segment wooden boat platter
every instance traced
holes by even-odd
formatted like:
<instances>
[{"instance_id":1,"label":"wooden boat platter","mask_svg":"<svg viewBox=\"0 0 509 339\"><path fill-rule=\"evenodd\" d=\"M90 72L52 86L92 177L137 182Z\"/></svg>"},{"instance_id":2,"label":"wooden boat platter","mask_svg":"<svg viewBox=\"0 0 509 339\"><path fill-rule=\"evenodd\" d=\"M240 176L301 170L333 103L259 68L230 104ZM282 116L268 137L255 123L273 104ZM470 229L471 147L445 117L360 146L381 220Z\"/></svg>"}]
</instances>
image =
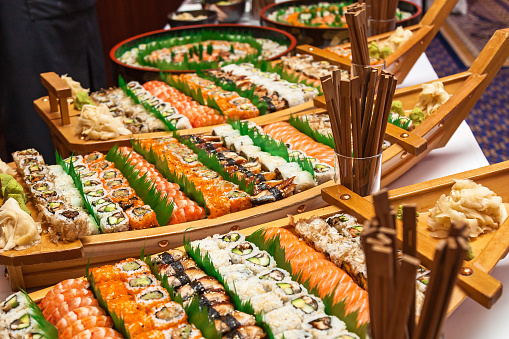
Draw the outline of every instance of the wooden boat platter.
<instances>
[{"instance_id":1,"label":"wooden boat platter","mask_svg":"<svg viewBox=\"0 0 509 339\"><path fill-rule=\"evenodd\" d=\"M389 198L392 207L397 209L400 204L416 204L420 215L418 219L418 241L417 246L420 259L424 265L430 267L436 245L438 240L430 237L426 222L427 212L435 203L441 195L449 193L454 179L469 178L489 188L502 197L504 202L509 202L509 188L496 183L509 180L509 161L501 163L389 191ZM487 308L491 308L503 292L501 283L489 275L490 272L500 259L504 257L509 251L509 218L495 232L482 235L470 242L476 257L471 261L465 261L461 272L449 306L449 314L453 312L460 304L468 296ZM374 210L371 197L361 197L344 187L339 185L326 187L322 192L323 198L333 205L318 209L307 211L296 216L288 217L239 230L243 234L248 235L261 228L283 227L293 230L291 223L292 219L306 219L314 216L327 217L342 211L354 215L361 222L374 216ZM203 238L213 233L229 232L230 228L225 227L211 232L185 233L194 240ZM139 242L131 244L132 252L118 258L124 258L128 256L138 256L144 244ZM32 298L37 302L43 298L49 289L44 289L31 294ZM74 269L74 277L83 276L85 269L85 263ZM402 225L398 220L397 225L399 238L401 239ZM93 263L95 265L103 265L109 261ZM64 279L59 277L54 282Z\"/></svg>"},{"instance_id":2,"label":"wooden boat platter","mask_svg":"<svg viewBox=\"0 0 509 339\"><path fill-rule=\"evenodd\" d=\"M419 24L405 28L412 31L413 35L408 41L403 44L385 59L386 65L386 69L396 75L399 84L404 81L410 70L421 55L425 51L456 4L457 0L436 0L426 12ZM351 62L349 58L342 57L330 51L307 45L301 45L296 48L296 53L313 55L318 60L325 60L346 70L350 70ZM386 40L394 32L389 32L368 38L368 42ZM338 46L346 49L350 49L350 43Z\"/></svg>"}]
</instances>

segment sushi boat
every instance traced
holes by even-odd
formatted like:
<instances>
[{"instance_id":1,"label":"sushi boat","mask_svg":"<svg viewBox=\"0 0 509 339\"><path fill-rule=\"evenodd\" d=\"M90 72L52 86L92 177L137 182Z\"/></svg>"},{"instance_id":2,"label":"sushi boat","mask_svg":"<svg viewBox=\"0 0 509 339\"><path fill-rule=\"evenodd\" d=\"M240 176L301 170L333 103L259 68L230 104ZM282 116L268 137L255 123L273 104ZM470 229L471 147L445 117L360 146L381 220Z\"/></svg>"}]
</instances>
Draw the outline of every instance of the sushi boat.
<instances>
[{"instance_id":1,"label":"sushi boat","mask_svg":"<svg viewBox=\"0 0 509 339\"><path fill-rule=\"evenodd\" d=\"M285 257L292 269L301 265L312 265L312 260L307 263L297 264L299 254L291 262L292 255L302 252L287 246L295 241L295 247L306 246L306 256L315 255L318 261L337 260L332 257L314 254L319 245L311 240L306 241L307 245L293 234L309 239L305 234L306 224L323 225L335 230L344 229L351 233L352 239L358 236L360 224L375 215L371 197L361 198L340 185L323 190L324 198L336 204L323 208L305 212L298 216L292 216L240 230L226 230L212 237L206 237L200 234L191 235L190 239L200 245L200 251L208 252L212 259L214 266L229 266L219 264L220 260L219 252L231 251L228 260L243 260L242 258L258 257L262 258L264 251L260 251L257 247L269 246L272 235L279 235L282 239L275 245L285 248ZM506 179L509 174L509 161L418 184L389 191L390 204L395 209L401 204L415 203L420 213L418 220L418 253L424 268L430 266L437 240L431 237L427 227L426 218L428 209L432 207L442 194L447 194L456 180L468 178L488 188L493 188L503 201L509 201L509 191L496 183ZM448 314L452 313L467 296L489 308L496 302L501 293L502 285L488 274L509 249L509 241L505 235L509 230L509 220L505 220L496 231L482 235L470 242L475 257L470 261L465 261L462 269L449 306ZM187 248L180 247L175 250L167 250L166 254L153 256L156 261L165 257L184 261L189 266L188 258L181 259L182 254ZM266 261L244 260L246 267L261 265L263 273L275 269L273 258ZM52 288L48 288L30 294L32 298L42 307L46 307L44 299ZM172 278L176 265L159 265L158 267L167 271L173 285L178 286L185 280ZM195 276L195 268L188 266L186 276L190 279L202 279L202 275ZM95 265L102 267L98 270L105 276L110 268L106 268L107 261ZM249 291L239 285L236 291L241 295L249 295ZM232 268L224 267L218 271L227 274L237 272ZM341 265L351 277L355 277L353 270L346 265ZM284 272L272 272L271 278L284 277ZM260 245L250 247L243 240L252 240ZM401 223L397 221L398 237L401 237ZM286 280L286 284L282 288L297 288ZM362 311L357 309L357 324L364 323L358 319ZM244 238L258 233L258 238ZM280 256L277 262L278 269L285 268L280 266ZM261 229L265 232L265 236L259 237ZM270 269L263 271L264 264ZM121 263L128 263L134 260L130 259ZM110 262L114 264L118 263L118 259ZM366 292L358 290L365 297ZM315 274L311 268L309 275Z\"/></svg>"},{"instance_id":2,"label":"sushi boat","mask_svg":"<svg viewBox=\"0 0 509 339\"><path fill-rule=\"evenodd\" d=\"M456 4L456 1L444 0L434 1L418 24L404 28L412 32L412 36L405 42L385 58L386 69L396 75L398 83L402 83L421 54L425 51ZM308 45L301 45L296 48L296 53L313 55L318 61L325 60L346 70L350 70L351 64L351 59L331 51L330 48L349 51L350 49L350 43L324 49ZM368 43L374 42L381 43L388 39L395 32L389 32L368 38Z\"/></svg>"}]
</instances>

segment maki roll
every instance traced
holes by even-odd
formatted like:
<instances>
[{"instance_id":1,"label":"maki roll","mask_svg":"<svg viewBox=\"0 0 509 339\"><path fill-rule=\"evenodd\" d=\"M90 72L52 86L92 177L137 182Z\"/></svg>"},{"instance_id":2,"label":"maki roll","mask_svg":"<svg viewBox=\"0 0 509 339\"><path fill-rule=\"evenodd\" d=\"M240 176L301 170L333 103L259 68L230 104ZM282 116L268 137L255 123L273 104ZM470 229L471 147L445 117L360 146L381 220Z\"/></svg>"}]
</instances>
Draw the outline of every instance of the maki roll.
<instances>
[{"instance_id":1,"label":"maki roll","mask_svg":"<svg viewBox=\"0 0 509 339\"><path fill-rule=\"evenodd\" d=\"M84 171L80 173L80 178L82 182L89 180L97 180L99 179L99 175L97 171Z\"/></svg>"},{"instance_id":2,"label":"maki roll","mask_svg":"<svg viewBox=\"0 0 509 339\"><path fill-rule=\"evenodd\" d=\"M95 213L96 212L97 214L97 211L101 206L112 202L111 198L104 196L106 197L103 197L91 200L91 202L89 198L90 204L91 206Z\"/></svg>"},{"instance_id":3,"label":"maki roll","mask_svg":"<svg viewBox=\"0 0 509 339\"><path fill-rule=\"evenodd\" d=\"M190 268L177 275L168 277L168 281L169 285L174 287L176 289L180 288L180 287L190 283L204 277L207 277L207 274L205 272L198 268Z\"/></svg>"},{"instance_id":4,"label":"maki roll","mask_svg":"<svg viewBox=\"0 0 509 339\"><path fill-rule=\"evenodd\" d=\"M84 194L86 198L87 198L89 202L93 203L93 201L106 197L106 191L101 185L101 188L97 188L86 191L84 191Z\"/></svg>"},{"instance_id":5,"label":"maki roll","mask_svg":"<svg viewBox=\"0 0 509 339\"><path fill-rule=\"evenodd\" d=\"M128 258L115 265L115 266L119 271L119 279L125 282L129 280L133 277L140 275L146 275L151 274L149 266L144 262L140 259Z\"/></svg>"},{"instance_id":6,"label":"maki roll","mask_svg":"<svg viewBox=\"0 0 509 339\"><path fill-rule=\"evenodd\" d=\"M75 155L68 157L63 160L64 162L65 163L69 165L72 163L75 167L78 165L84 165L83 158L84 157L80 155L74 156Z\"/></svg>"},{"instance_id":7,"label":"maki roll","mask_svg":"<svg viewBox=\"0 0 509 339\"><path fill-rule=\"evenodd\" d=\"M262 312L263 313L267 313L284 306L283 301L273 292L266 293L260 294L253 297L249 300L253 308L256 313Z\"/></svg>"},{"instance_id":8,"label":"maki roll","mask_svg":"<svg viewBox=\"0 0 509 339\"><path fill-rule=\"evenodd\" d=\"M142 275L137 275L129 277L125 283L125 287L128 293L133 296L139 294L143 290L148 287L153 286L160 286L160 282L151 274L140 274Z\"/></svg>"},{"instance_id":9,"label":"maki roll","mask_svg":"<svg viewBox=\"0 0 509 339\"><path fill-rule=\"evenodd\" d=\"M216 279L212 277L206 276L181 287L178 291L178 293L184 301L191 299L194 295L200 295L209 292L225 292L224 286Z\"/></svg>"},{"instance_id":10,"label":"maki roll","mask_svg":"<svg viewBox=\"0 0 509 339\"><path fill-rule=\"evenodd\" d=\"M161 286L150 286L139 292L135 297L135 301L141 309L145 310L145 312L149 312L152 308L169 303L171 300L169 295L166 289Z\"/></svg>"},{"instance_id":11,"label":"maki roll","mask_svg":"<svg viewBox=\"0 0 509 339\"><path fill-rule=\"evenodd\" d=\"M22 151L18 151L13 153L12 154L13 159L18 169L19 169L25 166L25 164L22 164L22 160L26 159L27 158L42 158L37 150L36 150L32 148L31 149L27 149ZM41 163L44 164L44 162Z\"/></svg>"},{"instance_id":12,"label":"maki roll","mask_svg":"<svg viewBox=\"0 0 509 339\"><path fill-rule=\"evenodd\" d=\"M129 187L129 184L126 178L122 177L118 177L110 179L104 181L104 187L109 191L124 187Z\"/></svg>"},{"instance_id":13,"label":"maki roll","mask_svg":"<svg viewBox=\"0 0 509 339\"><path fill-rule=\"evenodd\" d=\"M116 280L120 279L121 269L115 265L103 265L103 266L91 269L91 274L96 284L113 280Z\"/></svg>"},{"instance_id":14,"label":"maki roll","mask_svg":"<svg viewBox=\"0 0 509 339\"><path fill-rule=\"evenodd\" d=\"M273 258L265 251L261 251L258 253L245 258L245 262L246 266L250 269L256 274L257 274L268 268L275 268L276 264Z\"/></svg>"},{"instance_id":15,"label":"maki roll","mask_svg":"<svg viewBox=\"0 0 509 339\"><path fill-rule=\"evenodd\" d=\"M250 208L252 206L251 203L250 195L248 193L238 190L232 190L227 193L227 196L230 202L230 212L232 213Z\"/></svg>"},{"instance_id":16,"label":"maki roll","mask_svg":"<svg viewBox=\"0 0 509 339\"><path fill-rule=\"evenodd\" d=\"M265 333L260 327L256 326L241 326L223 336L223 338L228 339L257 339L264 338L266 334Z\"/></svg>"},{"instance_id":17,"label":"maki roll","mask_svg":"<svg viewBox=\"0 0 509 339\"><path fill-rule=\"evenodd\" d=\"M104 181L111 179L118 178L122 178L123 176L121 172L117 169L113 168L114 169L108 169L103 171L99 174L99 178Z\"/></svg>"},{"instance_id":18,"label":"maki roll","mask_svg":"<svg viewBox=\"0 0 509 339\"><path fill-rule=\"evenodd\" d=\"M292 300L286 305L291 305L297 311L302 318L304 315L311 314L318 311L324 311L324 307L323 302L315 297L308 295L302 295Z\"/></svg>"},{"instance_id":19,"label":"maki roll","mask_svg":"<svg viewBox=\"0 0 509 339\"><path fill-rule=\"evenodd\" d=\"M82 183L84 192L86 192L96 190L102 188L103 188L101 181L100 181L97 179L87 179L83 180L82 178Z\"/></svg>"},{"instance_id":20,"label":"maki roll","mask_svg":"<svg viewBox=\"0 0 509 339\"><path fill-rule=\"evenodd\" d=\"M90 164L89 167L90 170L96 170L100 172L104 171L108 169L114 169L114 165L110 162L106 160L102 160L104 161L98 161Z\"/></svg>"},{"instance_id":21,"label":"maki roll","mask_svg":"<svg viewBox=\"0 0 509 339\"><path fill-rule=\"evenodd\" d=\"M231 258L232 263L237 264L244 263L247 257L248 257L259 252L259 250L257 246L249 242L245 242L238 244L234 244L228 247L227 249L229 250Z\"/></svg>"},{"instance_id":22,"label":"maki roll","mask_svg":"<svg viewBox=\"0 0 509 339\"><path fill-rule=\"evenodd\" d=\"M118 210L110 213L104 216L101 220L99 225L102 232L103 233L121 232L129 230L129 221L127 215L122 211Z\"/></svg>"},{"instance_id":23,"label":"maki roll","mask_svg":"<svg viewBox=\"0 0 509 339\"><path fill-rule=\"evenodd\" d=\"M304 317L303 322L303 329L310 333L317 338L333 337L337 337L341 338L341 335L346 334L347 330L345 323L340 320L334 316L329 316L323 312L318 312L315 314L309 315ZM357 336L352 335L351 338L356 338Z\"/></svg>"},{"instance_id":24,"label":"maki roll","mask_svg":"<svg viewBox=\"0 0 509 339\"><path fill-rule=\"evenodd\" d=\"M128 201L136 197L137 198L136 194L132 188L128 187L124 187L116 189L115 189L110 192L109 195L111 198L113 202L118 203L122 201Z\"/></svg>"},{"instance_id":25,"label":"maki roll","mask_svg":"<svg viewBox=\"0 0 509 339\"><path fill-rule=\"evenodd\" d=\"M148 312L152 320L154 325L154 329L167 329L176 326L187 321L187 316L184 310L181 305L175 302L169 302L161 305L161 304L154 307Z\"/></svg>"},{"instance_id":26,"label":"maki roll","mask_svg":"<svg viewBox=\"0 0 509 339\"><path fill-rule=\"evenodd\" d=\"M203 294L199 295L199 303L202 308L212 306L219 303L227 303L231 302L230 298L226 292L224 291L220 291L222 292L207 292Z\"/></svg>"},{"instance_id":27,"label":"maki roll","mask_svg":"<svg viewBox=\"0 0 509 339\"><path fill-rule=\"evenodd\" d=\"M47 191L54 190L54 186L52 182L45 180L41 180L36 183L31 185L30 188L30 192L34 198L35 198L42 193Z\"/></svg>"},{"instance_id":28,"label":"maki roll","mask_svg":"<svg viewBox=\"0 0 509 339\"><path fill-rule=\"evenodd\" d=\"M103 299L107 301L113 299L117 299L128 294L128 290L123 282L119 280L115 280L111 281L106 281L96 285L99 290Z\"/></svg>"},{"instance_id":29,"label":"maki roll","mask_svg":"<svg viewBox=\"0 0 509 339\"><path fill-rule=\"evenodd\" d=\"M74 241L84 236L88 235L89 231L88 215L85 212L74 209L60 209L56 211L54 216L55 222L53 225L55 231L60 234L63 240L68 241Z\"/></svg>"},{"instance_id":30,"label":"maki roll","mask_svg":"<svg viewBox=\"0 0 509 339\"><path fill-rule=\"evenodd\" d=\"M97 207L95 211L99 219L100 220L101 220L114 212L122 212L122 210L118 204L111 202L107 202Z\"/></svg>"},{"instance_id":31,"label":"maki roll","mask_svg":"<svg viewBox=\"0 0 509 339\"><path fill-rule=\"evenodd\" d=\"M233 312L225 316L215 320L215 327L219 333L224 333L232 331L242 326L252 326L256 325L256 321L254 316L248 314L240 311L233 311Z\"/></svg>"},{"instance_id":32,"label":"maki roll","mask_svg":"<svg viewBox=\"0 0 509 339\"><path fill-rule=\"evenodd\" d=\"M198 267L196 263L193 259L184 259L182 260L173 262L169 264L158 264L157 269L158 273L162 276L166 275L169 276L174 276L182 273L186 270L192 268L196 268Z\"/></svg>"},{"instance_id":33,"label":"maki roll","mask_svg":"<svg viewBox=\"0 0 509 339\"><path fill-rule=\"evenodd\" d=\"M55 213L59 210L65 209L66 208L66 204L61 200L56 200L52 201L48 201L45 205L40 205L38 206L40 210L44 220L51 225L55 223L54 218Z\"/></svg>"},{"instance_id":34,"label":"maki roll","mask_svg":"<svg viewBox=\"0 0 509 339\"><path fill-rule=\"evenodd\" d=\"M301 328L302 318L298 311L294 309L292 305L288 305L274 310L264 315L264 320L271 329L274 335L282 333L286 331L293 330Z\"/></svg>"},{"instance_id":35,"label":"maki roll","mask_svg":"<svg viewBox=\"0 0 509 339\"><path fill-rule=\"evenodd\" d=\"M209 307L208 310L209 317L212 321L213 320L219 319L235 311L235 306L231 303L219 303Z\"/></svg>"},{"instance_id":36,"label":"maki roll","mask_svg":"<svg viewBox=\"0 0 509 339\"><path fill-rule=\"evenodd\" d=\"M245 241L245 236L238 232L232 232L219 236L217 236L217 243L220 249L224 249L229 246L235 243L237 243Z\"/></svg>"},{"instance_id":37,"label":"maki roll","mask_svg":"<svg viewBox=\"0 0 509 339\"><path fill-rule=\"evenodd\" d=\"M285 303L293 299L297 296L299 296L303 294L307 294L307 290L301 285L294 281L289 280L285 281L274 282L268 286L272 292L276 294L281 300Z\"/></svg>"},{"instance_id":38,"label":"maki roll","mask_svg":"<svg viewBox=\"0 0 509 339\"><path fill-rule=\"evenodd\" d=\"M327 164L323 163L314 163L313 165L313 169L315 174L315 178L318 184L321 184L334 178L334 168L331 166Z\"/></svg>"},{"instance_id":39,"label":"maki roll","mask_svg":"<svg viewBox=\"0 0 509 339\"><path fill-rule=\"evenodd\" d=\"M177 249L173 249L164 252L158 255L153 258L153 261L158 264L170 264L177 261L188 258L189 257L187 253L183 251Z\"/></svg>"},{"instance_id":40,"label":"maki roll","mask_svg":"<svg viewBox=\"0 0 509 339\"><path fill-rule=\"evenodd\" d=\"M82 157L84 163L89 165L90 164L104 160L105 160L105 157L103 153L96 151Z\"/></svg>"},{"instance_id":41,"label":"maki roll","mask_svg":"<svg viewBox=\"0 0 509 339\"><path fill-rule=\"evenodd\" d=\"M126 210L125 214L126 213L129 219L130 229L142 229L154 227L157 227L158 225L156 214L149 205L144 205L142 206L132 207ZM115 178L111 180L116 180Z\"/></svg>"},{"instance_id":42,"label":"maki roll","mask_svg":"<svg viewBox=\"0 0 509 339\"><path fill-rule=\"evenodd\" d=\"M28 308L28 302L25 296L22 292L18 292L8 296L4 302L0 306L0 318L5 319L9 318L13 314L21 312L24 309Z\"/></svg>"},{"instance_id":43,"label":"maki roll","mask_svg":"<svg viewBox=\"0 0 509 339\"><path fill-rule=\"evenodd\" d=\"M165 330L162 332L166 335L165 339L166 338L198 339L203 338L203 337L200 331L193 325L183 323L175 327Z\"/></svg>"}]
</instances>

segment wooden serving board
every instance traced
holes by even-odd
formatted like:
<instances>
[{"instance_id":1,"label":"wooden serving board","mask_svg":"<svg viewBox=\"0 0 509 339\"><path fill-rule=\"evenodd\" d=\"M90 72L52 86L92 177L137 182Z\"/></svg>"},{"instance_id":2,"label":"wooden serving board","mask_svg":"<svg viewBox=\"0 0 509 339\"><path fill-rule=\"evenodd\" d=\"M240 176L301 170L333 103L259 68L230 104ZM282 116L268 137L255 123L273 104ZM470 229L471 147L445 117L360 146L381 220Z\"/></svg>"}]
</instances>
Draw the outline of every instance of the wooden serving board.
<instances>
[{"instance_id":1,"label":"wooden serving board","mask_svg":"<svg viewBox=\"0 0 509 339\"><path fill-rule=\"evenodd\" d=\"M422 19L419 24L405 28L413 31L413 36L385 59L386 63L386 69L396 75L399 83L403 82L411 69L421 54L425 51L456 4L457 0L435 0ZM308 45L301 45L296 48L297 53L314 55L318 60L326 60L333 64L338 65L341 69L350 70L351 64L351 60L340 56L332 52ZM389 32L368 38L368 42L374 41L376 42L386 40L394 32ZM339 45L346 49L350 49L350 44Z\"/></svg>"},{"instance_id":2,"label":"wooden serving board","mask_svg":"<svg viewBox=\"0 0 509 339\"><path fill-rule=\"evenodd\" d=\"M509 180L509 161L437 179L392 190L388 192L391 205L396 210L401 204L415 204L420 215L418 219L418 250L421 260L425 265L430 266L438 239L431 237L427 224L428 213L442 194L449 195L455 179L461 179L468 178L490 189L500 196L508 208L509 196L509 186L499 184ZM497 230L491 233L483 234L476 238L471 240L471 246L475 256L473 260L464 262L464 268L471 269L472 274L460 274L458 284L462 288L463 292L482 305L489 308L497 301L502 292L502 284L489 274L499 260L505 257L509 250L509 217ZM375 215L371 197L362 198L343 186L338 185L326 188L321 192L324 200L362 219L370 219ZM455 294L452 304L456 307L464 296ZM399 240L402 236L402 224L398 220L397 227Z\"/></svg>"},{"instance_id":3,"label":"wooden serving board","mask_svg":"<svg viewBox=\"0 0 509 339\"><path fill-rule=\"evenodd\" d=\"M206 219L174 225L164 226L141 230L88 236L71 243L52 243L47 234L43 234L41 243L28 249L20 251L12 250L0 253L0 264L7 267L10 283L13 290L49 285L68 278L80 276L88 260L94 265L106 262L115 261L125 257L139 255L140 248L145 247L147 253L154 253L181 245L184 235L196 239L217 233L226 232L232 227L245 228L252 226L255 218L258 224L284 217L289 214L298 214L308 210L317 208L325 205L320 194L321 190L335 184L331 181L303 192L295 194L282 200L230 214L214 219ZM27 205L31 211L33 219L37 220L37 210L30 200ZM47 232L47 227L43 224L43 230ZM14 163L9 164L14 168Z\"/></svg>"}]
</instances>

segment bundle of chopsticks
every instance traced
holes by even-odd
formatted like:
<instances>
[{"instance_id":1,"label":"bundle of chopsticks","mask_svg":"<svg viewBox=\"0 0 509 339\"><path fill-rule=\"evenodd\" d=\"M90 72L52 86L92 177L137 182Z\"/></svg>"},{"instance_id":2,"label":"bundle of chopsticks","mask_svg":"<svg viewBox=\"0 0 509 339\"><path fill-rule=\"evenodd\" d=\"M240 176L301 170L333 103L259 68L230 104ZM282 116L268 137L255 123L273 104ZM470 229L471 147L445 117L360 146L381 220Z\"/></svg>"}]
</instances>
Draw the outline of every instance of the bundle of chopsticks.
<instances>
[{"instance_id":1,"label":"bundle of chopsticks","mask_svg":"<svg viewBox=\"0 0 509 339\"><path fill-rule=\"evenodd\" d=\"M378 70L370 67L365 67L361 75L348 80L342 79L340 71L334 71L331 76L321 77L323 91L325 96L327 108L331 123L335 145L335 152L345 157L363 158L376 156L382 152L383 140L389 117L391 106L395 91L397 80L394 75L383 71L379 74ZM356 161L345 163L350 168L339 168L341 184L359 194L363 196L370 194L370 186L376 169L363 166L356 166Z\"/></svg>"},{"instance_id":2,"label":"bundle of chopsticks","mask_svg":"<svg viewBox=\"0 0 509 339\"><path fill-rule=\"evenodd\" d=\"M397 255L396 242L395 214L392 212L386 191L382 191L373 196L376 217L365 223L361 236L361 240L366 258L369 298L370 321L371 339L434 339L440 336L441 331L457 276L468 249L468 231L465 224L453 224L447 239L441 240L437 246L433 263L431 269L431 275L419 321L416 325L416 317L415 301L416 291L416 277L420 262L416 257L416 232L416 209L414 205L403 206L403 237L402 256Z\"/></svg>"},{"instance_id":3,"label":"bundle of chopsticks","mask_svg":"<svg viewBox=\"0 0 509 339\"><path fill-rule=\"evenodd\" d=\"M398 4L398 0L365 0L366 4L369 10L368 17L371 19L379 21L386 20L390 20L395 18ZM388 24L385 28L383 24L381 24L376 27L376 32L373 33L379 34L387 32L391 30Z\"/></svg>"},{"instance_id":4,"label":"bundle of chopsticks","mask_svg":"<svg viewBox=\"0 0 509 339\"><path fill-rule=\"evenodd\" d=\"M370 61L367 38L367 20L366 7L364 3L355 3L346 7L345 17L347 24L351 43L352 63L359 65L370 65Z\"/></svg>"}]
</instances>

